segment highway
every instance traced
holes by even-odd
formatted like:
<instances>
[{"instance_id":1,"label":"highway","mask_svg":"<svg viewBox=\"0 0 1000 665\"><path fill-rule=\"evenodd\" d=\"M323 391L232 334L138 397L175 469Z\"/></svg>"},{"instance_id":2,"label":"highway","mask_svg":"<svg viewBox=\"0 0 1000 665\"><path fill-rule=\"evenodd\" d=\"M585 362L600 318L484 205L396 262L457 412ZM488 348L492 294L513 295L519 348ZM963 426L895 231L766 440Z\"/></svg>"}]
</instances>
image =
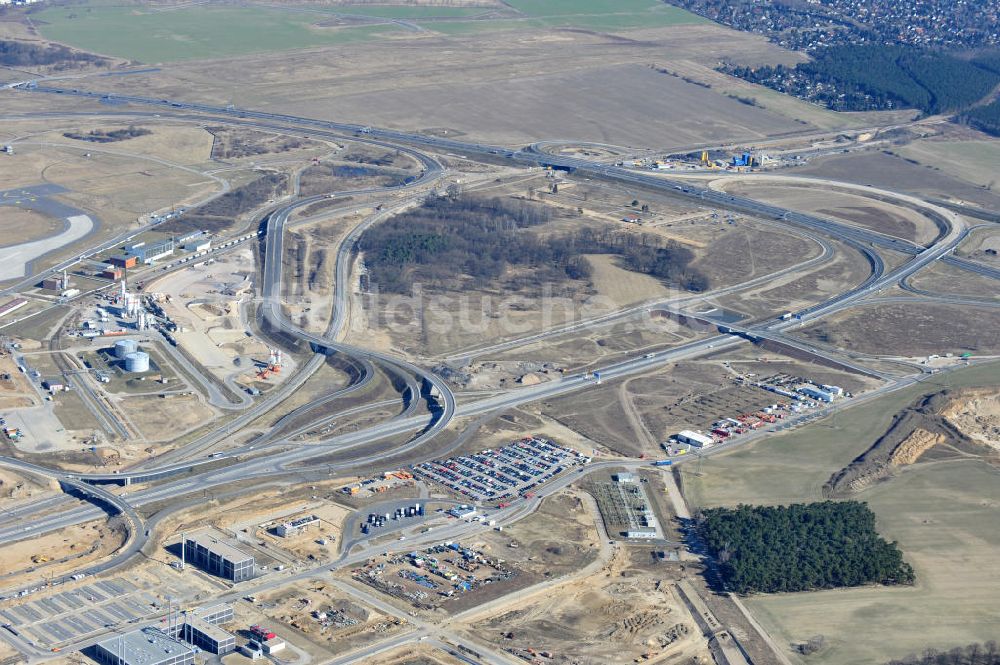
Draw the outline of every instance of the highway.
<instances>
[{"instance_id":1,"label":"highway","mask_svg":"<svg viewBox=\"0 0 1000 665\"><path fill-rule=\"evenodd\" d=\"M12 542L103 516L102 504L123 515L131 533L126 545L112 557L87 571L102 572L131 560L146 543L147 528L136 509L250 479L270 481L310 467L311 460L337 453L337 461L321 465L331 474L376 464L387 457L420 456L420 449L458 417L477 417L482 421L506 409L590 388L604 381L643 373L679 360L736 348L752 336L776 340L833 362L851 363L840 356L789 338L786 333L802 323L836 314L895 284L903 284L918 271L939 260L988 277L1000 272L950 255L970 231L955 211L919 202L946 220L941 236L925 247L875 232L713 190L591 161L457 141L409 133L243 110L136 97L116 97L126 102L164 107L186 113L204 113L288 124L297 127L359 134L361 139L397 149L401 143L523 165L548 165L682 196L794 226L822 246L820 255L787 269L788 273L828 261L835 251L825 237L837 238L866 257L872 270L862 283L800 311L790 320L727 327L737 334L714 335L661 351L604 365L594 373L572 375L541 384L461 403L441 377L402 358L341 342L347 318L351 264L359 236L374 223L420 202L421 194L405 196L365 220L341 243L336 256L334 307L326 333L306 331L290 322L282 310L282 260L286 227L293 212L329 196L307 197L280 207L266 219L261 270L261 315L273 328L311 345L316 352L302 370L279 388L274 398L263 400L229 422L224 431L212 432L174 453L121 474L69 474L2 457L1 464L58 480L69 492L86 494L96 505L67 507L60 512L34 517L26 531L24 521L35 515L34 508L53 511L64 505L52 499L11 512L14 524L0 526L0 543ZM407 380L409 403L400 415L365 429L306 444L291 441L304 427L286 427L300 417L368 384L376 366L422 383ZM356 383L324 395L280 418L268 432L243 446L209 459L189 460L248 424L299 388L330 352L350 357L363 369ZM929 376L920 374L897 379L889 377L883 386L846 403L815 410L789 422L805 422L911 385ZM581 477L569 474L546 486L534 498L491 513L503 525L523 518L535 510L542 499ZM503 349L640 313L644 305L525 338L485 347L489 350ZM408 547L471 536L483 526L456 521L408 543ZM416 150L403 147L424 164L423 175L400 190L429 184L444 174L439 162ZM366 543L346 552L328 570L357 563L386 546ZM153 481L160 484L121 496L91 484L104 482L121 483ZM774 432L766 429L716 446L702 455L719 454ZM908 261L891 271L875 248L903 253ZM681 314L676 306L718 293L687 296L654 305ZM636 466L643 463L616 460L592 464L584 474L613 466ZM409 438L386 449L372 451L374 442L405 435ZM39 87L40 92L97 97L102 94ZM768 275L719 291L729 293L775 278ZM393 193L383 188L336 193L340 195ZM418 413L418 391L430 413ZM897 194L869 188L872 193L889 196ZM690 460L691 456L675 458L677 465ZM314 576L322 568L302 572ZM476 348L461 357L483 352ZM859 365L855 370L874 373Z\"/></svg>"},{"instance_id":2,"label":"highway","mask_svg":"<svg viewBox=\"0 0 1000 665\"><path fill-rule=\"evenodd\" d=\"M265 278L264 294L272 321L282 328L320 348L336 348L330 335L322 336L299 330L285 320L278 305L280 298L280 252L284 226L291 211L300 205L307 205L316 199L305 199L291 205L271 216L267 228L268 241L264 268ZM869 257L873 267L872 275L860 286L816 307L802 316L812 318L842 308L847 304L869 294L892 279L899 279L916 270L950 250L950 246L942 243L935 254L928 253L907 264L907 272L885 276L884 264L879 256L865 246L857 247ZM482 413L494 408L503 408L504 404L522 403L536 393L540 396L559 394L585 386L588 380L585 376L565 379L557 384L545 384L532 390L519 390L516 397L503 396L482 402L474 403L460 410L462 414ZM611 378L625 372L640 371L659 362L702 352L723 343L736 344L733 338L712 338L647 358L638 359L604 369L603 376ZM336 330L343 323L346 279L349 258L357 235L342 245L338 253L336 313L330 330ZM865 239L871 238L869 232L807 217L804 222L820 231L843 239L846 232L848 242L857 242L858 234ZM430 435L443 428L457 411L452 392L431 374L445 400L444 414L436 421L437 430L430 429ZM662 179L622 170L621 176L661 187L667 186ZM340 346L341 351L356 354L389 363L399 363L398 359L382 357L366 351ZM608 167L602 165L594 165L584 160L573 160L573 168L596 168L604 172ZM794 213L771 207L775 217L787 222ZM190 110L221 112L233 115L231 110L194 105ZM397 426L418 427L410 418L394 423L393 433L398 433ZM163 475L192 468L185 464L172 468L159 468ZM94 477L88 479L110 481L122 481L122 475L103 474L100 478ZM731 202L736 199L705 189L699 196L724 196ZM439 139L420 136L406 135L411 139L415 138L422 142L429 140L439 144ZM381 136L380 131L365 128L364 137ZM402 368L425 377L429 374L411 366ZM487 146L473 146L495 155L499 149ZM448 145L455 149L463 149L470 146L449 141ZM875 234L880 242L896 244L894 240ZM339 125L337 129L362 130L353 126ZM258 114L239 112L240 118ZM162 104L154 100L142 100L143 103ZM913 247L909 243L898 241L904 247ZM305 120L308 125L320 122ZM381 432L373 431L372 436L378 436ZM332 123L318 123L329 127ZM753 206L761 205L750 200Z\"/></svg>"}]
</instances>

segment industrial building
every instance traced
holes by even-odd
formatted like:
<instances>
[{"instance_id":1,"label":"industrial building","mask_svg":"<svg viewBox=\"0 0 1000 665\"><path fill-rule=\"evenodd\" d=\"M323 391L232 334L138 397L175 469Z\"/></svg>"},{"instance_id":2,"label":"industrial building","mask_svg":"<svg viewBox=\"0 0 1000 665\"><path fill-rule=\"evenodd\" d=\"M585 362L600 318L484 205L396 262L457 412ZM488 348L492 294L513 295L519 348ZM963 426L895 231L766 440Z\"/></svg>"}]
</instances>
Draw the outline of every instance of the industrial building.
<instances>
[{"instance_id":1,"label":"industrial building","mask_svg":"<svg viewBox=\"0 0 1000 665\"><path fill-rule=\"evenodd\" d=\"M117 256L113 256L109 259L109 263L113 266L128 269L138 265L139 258L134 255L119 255Z\"/></svg>"},{"instance_id":2,"label":"industrial building","mask_svg":"<svg viewBox=\"0 0 1000 665\"><path fill-rule=\"evenodd\" d=\"M798 389L799 393L808 397L824 402L829 403L833 401L834 397L833 393L810 386L803 386Z\"/></svg>"},{"instance_id":3,"label":"industrial building","mask_svg":"<svg viewBox=\"0 0 1000 665\"><path fill-rule=\"evenodd\" d=\"M55 291L62 291L68 289L70 284L68 278L62 274L58 276L51 276L42 280L41 285L43 289Z\"/></svg>"},{"instance_id":4,"label":"industrial building","mask_svg":"<svg viewBox=\"0 0 1000 665\"><path fill-rule=\"evenodd\" d=\"M209 234L203 230L198 230L176 237L174 241L178 244L183 245L200 239L207 238Z\"/></svg>"},{"instance_id":5,"label":"industrial building","mask_svg":"<svg viewBox=\"0 0 1000 665\"><path fill-rule=\"evenodd\" d=\"M193 665L195 661L195 649L157 629L151 627L112 637L97 643L94 647L94 658L103 665Z\"/></svg>"},{"instance_id":6,"label":"industrial building","mask_svg":"<svg viewBox=\"0 0 1000 665\"><path fill-rule=\"evenodd\" d=\"M233 607L229 604L223 603L218 605L201 608L185 613L179 623L171 624L167 632L170 637L181 639L205 651L216 654L224 654L236 650L235 636L219 627L217 624L233 621L235 617Z\"/></svg>"},{"instance_id":7,"label":"industrial building","mask_svg":"<svg viewBox=\"0 0 1000 665\"><path fill-rule=\"evenodd\" d=\"M182 634L185 641L213 654L225 654L235 650L235 636L219 627L196 616L186 618L182 628Z\"/></svg>"},{"instance_id":8,"label":"industrial building","mask_svg":"<svg viewBox=\"0 0 1000 665\"><path fill-rule=\"evenodd\" d=\"M314 515L309 515L287 522L280 524L276 529L277 536L284 537L293 536L312 525L318 524L319 518Z\"/></svg>"},{"instance_id":9,"label":"industrial building","mask_svg":"<svg viewBox=\"0 0 1000 665\"><path fill-rule=\"evenodd\" d=\"M633 527L625 531L625 537L629 539L653 539L658 537L657 529L654 527Z\"/></svg>"},{"instance_id":10,"label":"industrial building","mask_svg":"<svg viewBox=\"0 0 1000 665\"><path fill-rule=\"evenodd\" d=\"M123 276L123 270L119 267L112 264L106 264L103 268L99 276L116 282L121 280Z\"/></svg>"},{"instance_id":11,"label":"industrial building","mask_svg":"<svg viewBox=\"0 0 1000 665\"><path fill-rule=\"evenodd\" d=\"M700 448L712 446L715 440L712 437L689 430L683 430L675 435L675 438L678 442Z\"/></svg>"},{"instance_id":12,"label":"industrial building","mask_svg":"<svg viewBox=\"0 0 1000 665\"><path fill-rule=\"evenodd\" d=\"M173 237L155 241L138 243L125 247L126 253L129 257L134 257L138 261L146 264L151 263L156 260L171 255L174 251L175 245Z\"/></svg>"},{"instance_id":13,"label":"industrial building","mask_svg":"<svg viewBox=\"0 0 1000 665\"><path fill-rule=\"evenodd\" d=\"M239 582L253 578L255 569L255 561L253 556L207 535L186 536L183 547L185 560L198 566L210 573L235 582Z\"/></svg>"}]
</instances>

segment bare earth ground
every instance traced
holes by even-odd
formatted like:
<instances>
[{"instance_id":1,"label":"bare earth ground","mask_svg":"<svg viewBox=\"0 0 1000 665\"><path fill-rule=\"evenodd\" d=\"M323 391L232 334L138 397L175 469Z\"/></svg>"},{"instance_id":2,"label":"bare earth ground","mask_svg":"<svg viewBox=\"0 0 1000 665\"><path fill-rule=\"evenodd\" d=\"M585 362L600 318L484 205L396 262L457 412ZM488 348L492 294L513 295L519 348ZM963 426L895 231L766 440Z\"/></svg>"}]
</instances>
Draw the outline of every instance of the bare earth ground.
<instances>
[{"instance_id":1,"label":"bare earth ground","mask_svg":"<svg viewBox=\"0 0 1000 665\"><path fill-rule=\"evenodd\" d=\"M1000 451L1000 392L995 386L985 389L964 391L958 394L952 402L942 413L944 417L966 435L979 442Z\"/></svg>"},{"instance_id":2,"label":"bare earth ground","mask_svg":"<svg viewBox=\"0 0 1000 665\"><path fill-rule=\"evenodd\" d=\"M190 165L204 164L210 160L213 141L212 135L203 128L195 124L182 124L159 120L120 120L109 118L105 120L90 121L86 124L77 123L70 119L56 121L61 127L55 131L31 136L29 142L57 143L87 149L95 148L135 155L149 156L177 164ZM109 143L95 143L67 137L63 133L86 134L94 130L105 131L124 128L131 125L150 130L150 134Z\"/></svg>"},{"instance_id":3,"label":"bare earth ground","mask_svg":"<svg viewBox=\"0 0 1000 665\"><path fill-rule=\"evenodd\" d=\"M967 305L916 304L893 304L859 307L843 314L839 314L801 331L801 336L855 351L877 355L916 356L922 355L970 352L978 354L992 354L1000 350L1000 313L993 308L975 308Z\"/></svg>"},{"instance_id":4,"label":"bare earth ground","mask_svg":"<svg viewBox=\"0 0 1000 665\"><path fill-rule=\"evenodd\" d=\"M695 657L705 651L704 638L668 578L679 572L665 564L658 570L632 568L630 558L649 557L647 552L621 548L614 555L610 564L593 575L571 582L527 603L515 603L510 610L471 625L475 634L487 639L503 650L526 654L528 649L551 652L553 663L639 661L644 654L667 655L676 663L678 659Z\"/></svg>"},{"instance_id":5,"label":"bare earth ground","mask_svg":"<svg viewBox=\"0 0 1000 665\"><path fill-rule=\"evenodd\" d=\"M187 269L173 273L148 284L146 290L170 297L170 301L161 303L168 315L186 330L177 332L175 336L181 346L205 368L221 380L234 372L253 380L254 367L251 359L267 362L269 353L268 347L257 339L246 335L245 326L240 314L241 303L249 299L252 285L253 259L250 248L246 247L221 256L210 263L204 262ZM242 358L240 365L234 365L234 358Z\"/></svg>"},{"instance_id":6,"label":"bare earth ground","mask_svg":"<svg viewBox=\"0 0 1000 665\"><path fill-rule=\"evenodd\" d=\"M144 437L149 441L168 441L180 434L210 420L216 413L193 396L168 395L164 397L150 395L123 398L119 400L119 405L136 425Z\"/></svg>"},{"instance_id":7,"label":"bare earth ground","mask_svg":"<svg viewBox=\"0 0 1000 665\"><path fill-rule=\"evenodd\" d=\"M81 242L89 246L137 225L139 217L155 211L169 210L173 206L202 200L221 188L221 184L199 173L186 170L170 162L148 159L141 146L137 155L128 154L125 143L66 145L67 139L61 138L56 145L40 145L46 141L18 143L15 154L0 161L0 179L10 188L52 183L70 190L56 198L89 214L100 223L98 227ZM57 250L40 261L39 268L75 253L74 244ZM184 141L180 141L178 151L187 152Z\"/></svg>"},{"instance_id":8,"label":"bare earth ground","mask_svg":"<svg viewBox=\"0 0 1000 665\"><path fill-rule=\"evenodd\" d=\"M12 506L23 501L31 499L36 500L49 493L54 489L28 476L19 475L7 469L0 469L0 496L6 505Z\"/></svg>"},{"instance_id":9,"label":"bare earth ground","mask_svg":"<svg viewBox=\"0 0 1000 665\"><path fill-rule=\"evenodd\" d=\"M16 574L16 578L0 579L2 586L24 585L75 569L109 554L124 542L123 533L113 531L102 521L82 524L20 542L7 545L0 549L0 577Z\"/></svg>"},{"instance_id":10,"label":"bare earth ground","mask_svg":"<svg viewBox=\"0 0 1000 665\"><path fill-rule=\"evenodd\" d=\"M957 250L958 254L989 265L1000 265L1000 230L990 227L973 231L970 236Z\"/></svg>"},{"instance_id":11,"label":"bare earth ground","mask_svg":"<svg viewBox=\"0 0 1000 665\"><path fill-rule=\"evenodd\" d=\"M916 569L918 583L912 588L867 588L751 597L746 603L781 647L823 633L828 646L806 660L787 649L786 653L795 663L865 664L885 662L928 647L942 649L992 638L999 618L992 597L1000 581L997 576L998 532L997 471L985 462L969 458L941 462L934 459L903 468L887 482L875 484L857 496L876 511L879 531L889 540L898 540L905 557ZM692 505L706 506L822 500L824 484L833 472L849 463L889 427L894 415L923 393L947 387L995 385L996 363L938 376L931 385L917 386L795 431L718 457L706 458L700 465L683 467L684 491ZM949 563L941 564L945 552Z\"/></svg>"},{"instance_id":12,"label":"bare earth ground","mask_svg":"<svg viewBox=\"0 0 1000 665\"><path fill-rule=\"evenodd\" d=\"M0 210L0 223L3 229L3 245L14 245L50 236L61 232L65 223L63 220L58 220L31 210L18 208L11 206L2 206Z\"/></svg>"},{"instance_id":13,"label":"bare earth ground","mask_svg":"<svg viewBox=\"0 0 1000 665\"><path fill-rule=\"evenodd\" d=\"M986 299L997 299L1000 295L997 288L998 282L990 277L975 274L965 270L939 262L935 263L919 271L910 279L910 283L913 287L935 293L963 296L969 296Z\"/></svg>"},{"instance_id":14,"label":"bare earth ground","mask_svg":"<svg viewBox=\"0 0 1000 665\"><path fill-rule=\"evenodd\" d=\"M871 272L869 263L860 253L837 242L832 242L835 253L833 259L806 272L796 272L767 282L763 285L733 294L719 297L714 300L725 308L744 313L753 318L776 316L786 311L790 311L823 301L863 281Z\"/></svg>"},{"instance_id":15,"label":"bare earth ground","mask_svg":"<svg viewBox=\"0 0 1000 665\"><path fill-rule=\"evenodd\" d=\"M639 31L640 42L582 31L552 30L519 34L486 32L472 36L430 36L383 40L377 49L335 47L310 51L171 65L167 72L102 80L100 85L165 98L177 97L254 107L265 105L274 111L413 129L435 128L503 143L555 137L636 145L679 146L809 129L811 125L794 122L788 116L809 115L798 105L779 105L778 112L747 106L708 89L654 71L649 65L669 57L709 64L727 56L742 57L754 52L759 60L786 60L788 55L759 38L707 24ZM583 106L589 109L585 116L576 112ZM246 80L244 72L253 72L253 81Z\"/></svg>"},{"instance_id":16,"label":"bare earth ground","mask_svg":"<svg viewBox=\"0 0 1000 665\"><path fill-rule=\"evenodd\" d=\"M849 155L838 155L817 159L802 167L791 169L787 173L799 175L810 175L859 184L870 184L890 190L910 192L953 201L967 202L994 210L1000 203L999 195L931 167L911 164L903 158L879 153L856 153Z\"/></svg>"},{"instance_id":17,"label":"bare earth ground","mask_svg":"<svg viewBox=\"0 0 1000 665\"><path fill-rule=\"evenodd\" d=\"M783 207L833 218L886 234L914 241L921 244L931 241L939 234L932 221L914 210L897 205L886 203L853 193L806 186L785 186L763 185L745 181L726 186L726 191L779 205Z\"/></svg>"},{"instance_id":18,"label":"bare earth ground","mask_svg":"<svg viewBox=\"0 0 1000 665\"><path fill-rule=\"evenodd\" d=\"M365 665L462 665L462 661L441 651L422 644L404 646L358 661Z\"/></svg>"},{"instance_id":19,"label":"bare earth ground","mask_svg":"<svg viewBox=\"0 0 1000 665\"><path fill-rule=\"evenodd\" d=\"M287 586L261 596L253 607L247 608L241 603L239 607L246 624L258 622L262 617L270 624L276 624L275 631L286 635L292 643L317 656L349 652L359 648L369 642L384 639L403 629L405 624L395 616L385 614L360 603L332 585L329 580L316 579L292 586ZM310 614L315 611L330 612L337 611L359 623L345 627L324 627Z\"/></svg>"}]
</instances>

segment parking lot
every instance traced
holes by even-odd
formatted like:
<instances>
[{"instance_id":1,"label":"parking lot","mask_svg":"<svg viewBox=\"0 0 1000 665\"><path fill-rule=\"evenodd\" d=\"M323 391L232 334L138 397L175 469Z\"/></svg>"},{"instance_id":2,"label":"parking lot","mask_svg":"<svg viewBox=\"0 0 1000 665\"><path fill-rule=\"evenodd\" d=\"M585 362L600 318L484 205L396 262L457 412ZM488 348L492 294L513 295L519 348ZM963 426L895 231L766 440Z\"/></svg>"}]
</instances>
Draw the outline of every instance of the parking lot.
<instances>
[{"instance_id":1,"label":"parking lot","mask_svg":"<svg viewBox=\"0 0 1000 665\"><path fill-rule=\"evenodd\" d=\"M422 463L413 467L414 472L428 480L433 481L477 502L495 501L501 504L518 496L525 496L540 484L571 468L585 465L591 459L578 452L539 437L529 437L497 449L488 449L475 454Z\"/></svg>"},{"instance_id":2,"label":"parking lot","mask_svg":"<svg viewBox=\"0 0 1000 665\"><path fill-rule=\"evenodd\" d=\"M43 598L36 598L14 606L6 607L0 611L4 628L22 635L27 639L39 645L52 646L74 641L104 630L110 626L148 617L157 611L157 600L151 592L121 578L110 580L95 581L74 589L53 593Z\"/></svg>"}]
</instances>

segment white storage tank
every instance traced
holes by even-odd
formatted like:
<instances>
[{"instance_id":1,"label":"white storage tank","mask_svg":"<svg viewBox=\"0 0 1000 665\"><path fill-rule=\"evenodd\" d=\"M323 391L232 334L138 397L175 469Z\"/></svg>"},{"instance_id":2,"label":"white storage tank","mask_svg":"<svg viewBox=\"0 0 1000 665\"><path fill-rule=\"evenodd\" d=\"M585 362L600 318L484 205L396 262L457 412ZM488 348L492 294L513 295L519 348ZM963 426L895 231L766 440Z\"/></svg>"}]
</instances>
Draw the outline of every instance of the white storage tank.
<instances>
[{"instance_id":1,"label":"white storage tank","mask_svg":"<svg viewBox=\"0 0 1000 665\"><path fill-rule=\"evenodd\" d=\"M138 342L131 339L123 339L115 342L114 349L114 354L117 359L125 359L130 354L136 353L138 350Z\"/></svg>"},{"instance_id":2,"label":"white storage tank","mask_svg":"<svg viewBox=\"0 0 1000 665\"><path fill-rule=\"evenodd\" d=\"M137 351L129 354L125 357L125 367L128 372L135 373L147 372L150 368L149 356L146 352Z\"/></svg>"}]
</instances>

